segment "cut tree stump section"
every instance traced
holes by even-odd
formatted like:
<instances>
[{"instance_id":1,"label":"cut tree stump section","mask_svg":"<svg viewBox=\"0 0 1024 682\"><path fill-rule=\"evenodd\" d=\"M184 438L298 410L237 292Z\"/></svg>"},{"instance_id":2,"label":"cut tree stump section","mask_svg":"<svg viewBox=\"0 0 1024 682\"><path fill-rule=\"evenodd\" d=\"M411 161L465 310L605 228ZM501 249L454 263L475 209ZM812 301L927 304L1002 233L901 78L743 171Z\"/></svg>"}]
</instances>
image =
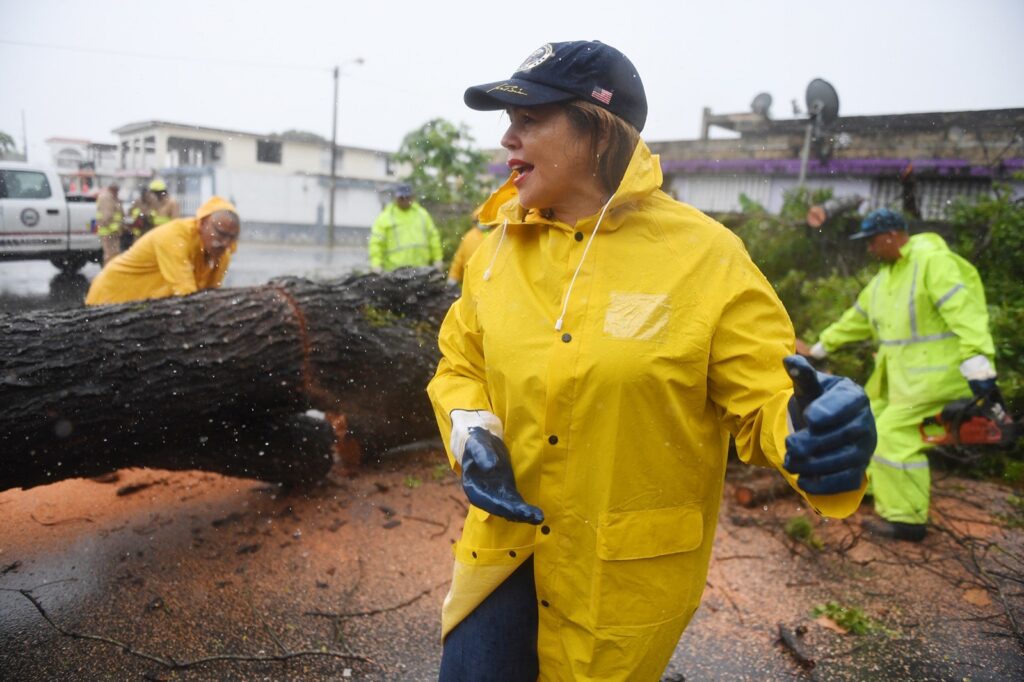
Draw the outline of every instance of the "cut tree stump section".
<instances>
[{"instance_id":1,"label":"cut tree stump section","mask_svg":"<svg viewBox=\"0 0 1024 682\"><path fill-rule=\"evenodd\" d=\"M733 496L736 502L744 508L751 508L769 503L781 497L795 495L796 491L791 486L778 472L772 471L763 476L746 478L735 483Z\"/></svg>"},{"instance_id":2,"label":"cut tree stump section","mask_svg":"<svg viewBox=\"0 0 1024 682\"><path fill-rule=\"evenodd\" d=\"M435 269L418 268L318 282L294 278L276 279L263 286L201 292L192 296L52 312L35 312L0 317L0 489L31 486L133 466L205 470L293 483L322 476L331 465L334 436L327 422L302 416L309 408L340 416L367 456L404 444L436 436L436 424L424 390L439 360L436 338L439 325L457 293Z\"/></svg>"}]
</instances>

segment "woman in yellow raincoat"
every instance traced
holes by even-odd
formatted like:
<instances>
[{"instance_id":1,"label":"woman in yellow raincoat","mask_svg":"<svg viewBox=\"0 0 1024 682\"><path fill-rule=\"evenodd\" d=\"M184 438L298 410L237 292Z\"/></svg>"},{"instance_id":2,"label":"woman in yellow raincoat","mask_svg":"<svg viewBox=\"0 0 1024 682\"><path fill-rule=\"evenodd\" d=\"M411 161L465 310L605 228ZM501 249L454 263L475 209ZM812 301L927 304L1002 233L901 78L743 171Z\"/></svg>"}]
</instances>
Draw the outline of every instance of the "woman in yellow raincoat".
<instances>
[{"instance_id":1,"label":"woman in yellow raincoat","mask_svg":"<svg viewBox=\"0 0 1024 682\"><path fill-rule=\"evenodd\" d=\"M863 391L848 380L815 373L804 360L787 359L802 394L798 402L783 361L793 350L794 334L787 313L736 237L712 219L662 193L659 161L639 138L648 111L643 86L631 62L617 50L597 42L549 43L532 54L510 79L466 90L466 104L477 109L507 109L511 124L502 139L512 176L481 210L480 222L495 227L467 266L462 297L451 308L439 334L442 359L428 390L454 467L472 504L454 551L454 575L442 613L442 680L656 680L700 602L712 546L730 434L743 461L777 468L824 514L843 517L857 508L864 490L864 472L874 444L874 427ZM787 426L787 408L798 427Z\"/></svg>"}]
</instances>

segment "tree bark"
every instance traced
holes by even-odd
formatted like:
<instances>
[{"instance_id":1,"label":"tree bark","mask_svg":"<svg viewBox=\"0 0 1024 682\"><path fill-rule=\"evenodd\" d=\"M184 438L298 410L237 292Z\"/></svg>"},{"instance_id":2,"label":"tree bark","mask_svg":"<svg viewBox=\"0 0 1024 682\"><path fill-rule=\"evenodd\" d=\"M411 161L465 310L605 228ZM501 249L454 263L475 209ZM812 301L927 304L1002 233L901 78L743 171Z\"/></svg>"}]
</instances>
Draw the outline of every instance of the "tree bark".
<instances>
[{"instance_id":1,"label":"tree bark","mask_svg":"<svg viewBox=\"0 0 1024 682\"><path fill-rule=\"evenodd\" d=\"M778 498L792 495L796 493L786 480L773 471L770 476L739 482L734 485L734 499L741 507L752 508L773 501Z\"/></svg>"},{"instance_id":2,"label":"tree bark","mask_svg":"<svg viewBox=\"0 0 1024 682\"><path fill-rule=\"evenodd\" d=\"M436 332L455 295L440 273L427 269L405 269L385 275L361 275L322 283L287 277L256 287L209 291L185 297L0 317L0 489L99 473L122 467L202 468L230 473L247 472L257 477L287 476L288 472L316 473L330 447L323 428L297 417L309 408L345 415L349 432L370 456L392 447L436 435L436 425L424 390L438 362Z\"/></svg>"}]
</instances>

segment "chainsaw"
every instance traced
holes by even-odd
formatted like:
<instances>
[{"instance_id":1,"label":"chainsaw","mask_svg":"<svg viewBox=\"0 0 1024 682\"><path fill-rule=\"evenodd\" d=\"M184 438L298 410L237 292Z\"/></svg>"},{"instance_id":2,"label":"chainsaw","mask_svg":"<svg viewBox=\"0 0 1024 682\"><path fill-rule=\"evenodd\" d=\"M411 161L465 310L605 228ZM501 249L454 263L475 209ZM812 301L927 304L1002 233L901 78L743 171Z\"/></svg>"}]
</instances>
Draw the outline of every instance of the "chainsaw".
<instances>
[{"instance_id":1,"label":"chainsaw","mask_svg":"<svg viewBox=\"0 0 1024 682\"><path fill-rule=\"evenodd\" d=\"M976 445L992 445L1004 447L1011 446L1020 436L1024 435L1024 425L1015 422L1006 410L998 392L992 392L982 397L966 398L950 402L935 416L925 418L918 427L923 441L935 445L971 446ZM936 427L943 429L939 434L935 432Z\"/></svg>"}]
</instances>

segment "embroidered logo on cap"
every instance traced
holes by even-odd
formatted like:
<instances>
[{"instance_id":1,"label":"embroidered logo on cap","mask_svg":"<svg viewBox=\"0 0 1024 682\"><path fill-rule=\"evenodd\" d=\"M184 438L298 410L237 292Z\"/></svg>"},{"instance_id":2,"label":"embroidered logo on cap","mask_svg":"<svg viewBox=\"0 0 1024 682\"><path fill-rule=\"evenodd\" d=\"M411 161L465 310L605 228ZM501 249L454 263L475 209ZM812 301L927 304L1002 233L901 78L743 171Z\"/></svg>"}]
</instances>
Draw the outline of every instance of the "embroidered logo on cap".
<instances>
[{"instance_id":1,"label":"embroidered logo on cap","mask_svg":"<svg viewBox=\"0 0 1024 682\"><path fill-rule=\"evenodd\" d=\"M528 93L520 87L513 84L503 83L489 89L487 92L499 91L526 97Z\"/></svg>"},{"instance_id":2,"label":"embroidered logo on cap","mask_svg":"<svg viewBox=\"0 0 1024 682\"><path fill-rule=\"evenodd\" d=\"M553 56L554 52L552 45L549 43L537 49L527 57L525 61L517 68L516 73L530 71L543 63Z\"/></svg>"}]
</instances>

